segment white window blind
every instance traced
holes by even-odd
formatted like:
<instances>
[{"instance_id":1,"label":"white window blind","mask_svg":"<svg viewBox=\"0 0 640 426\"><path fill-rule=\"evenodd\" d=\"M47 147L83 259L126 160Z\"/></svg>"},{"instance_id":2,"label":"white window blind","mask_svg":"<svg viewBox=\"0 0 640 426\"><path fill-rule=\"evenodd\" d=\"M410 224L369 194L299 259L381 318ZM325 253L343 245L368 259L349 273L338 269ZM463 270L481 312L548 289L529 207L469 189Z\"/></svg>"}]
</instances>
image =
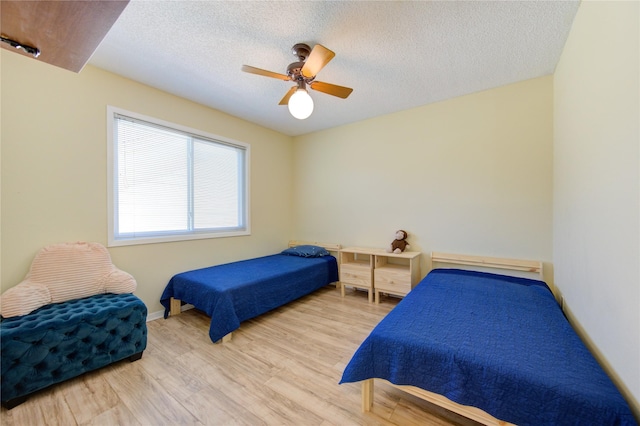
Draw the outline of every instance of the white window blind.
<instances>
[{"instance_id":1,"label":"white window blind","mask_svg":"<svg viewBox=\"0 0 640 426\"><path fill-rule=\"evenodd\" d=\"M247 196L247 146L200 135L189 129L169 127L166 123L159 124L113 111L113 165L112 234L110 240L111 245L210 237L248 234Z\"/></svg>"}]
</instances>

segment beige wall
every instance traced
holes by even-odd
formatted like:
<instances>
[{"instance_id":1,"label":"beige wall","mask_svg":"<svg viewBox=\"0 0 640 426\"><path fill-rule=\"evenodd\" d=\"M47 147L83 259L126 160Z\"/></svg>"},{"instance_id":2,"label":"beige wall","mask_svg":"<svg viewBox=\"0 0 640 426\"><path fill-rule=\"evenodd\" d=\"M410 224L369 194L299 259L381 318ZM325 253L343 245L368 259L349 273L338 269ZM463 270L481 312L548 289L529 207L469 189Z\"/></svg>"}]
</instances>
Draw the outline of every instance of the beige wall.
<instances>
[{"instance_id":1,"label":"beige wall","mask_svg":"<svg viewBox=\"0 0 640 426\"><path fill-rule=\"evenodd\" d=\"M337 241L344 245L385 247L393 240L396 229L407 230L412 249L427 253L433 250L542 260L550 262L552 257L552 76L547 76L296 138L294 146L294 234L317 240ZM424 274L428 265L424 254L422 261Z\"/></svg>"},{"instance_id":2,"label":"beige wall","mask_svg":"<svg viewBox=\"0 0 640 426\"><path fill-rule=\"evenodd\" d=\"M554 259L556 284L563 293L570 311L586 333L595 351L600 353L626 387L626 396L634 399L636 415L640 416L640 282L640 142L639 29L640 2L594 2L588 1L581 4L554 77Z\"/></svg>"},{"instance_id":3,"label":"beige wall","mask_svg":"<svg viewBox=\"0 0 640 426\"><path fill-rule=\"evenodd\" d=\"M23 279L37 250L47 244L80 240L107 243L107 173L106 106L110 105L248 143L251 147L251 236L119 247L109 249L115 265L136 276L138 283L137 295L142 298L152 313L160 310L159 297L169 278L175 273L194 268L271 253L284 247L291 236L291 138L250 123L89 66L78 75L2 49L1 79L2 124L1 135L2 209L1 238L2 290L8 289Z\"/></svg>"}]
</instances>

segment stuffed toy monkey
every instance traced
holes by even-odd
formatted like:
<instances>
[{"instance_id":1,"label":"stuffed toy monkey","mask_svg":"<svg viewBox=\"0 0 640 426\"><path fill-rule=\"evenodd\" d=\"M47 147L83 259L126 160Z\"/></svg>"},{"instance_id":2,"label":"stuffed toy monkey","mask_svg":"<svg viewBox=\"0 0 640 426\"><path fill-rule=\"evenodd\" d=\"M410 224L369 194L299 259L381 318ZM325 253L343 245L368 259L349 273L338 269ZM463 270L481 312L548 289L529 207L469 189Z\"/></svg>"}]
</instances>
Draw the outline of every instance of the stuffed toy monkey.
<instances>
[{"instance_id":1,"label":"stuffed toy monkey","mask_svg":"<svg viewBox=\"0 0 640 426\"><path fill-rule=\"evenodd\" d=\"M395 235L395 239L386 250L387 252L400 253L404 251L409 247L409 243L405 240L408 236L407 232L403 230L398 230Z\"/></svg>"}]
</instances>

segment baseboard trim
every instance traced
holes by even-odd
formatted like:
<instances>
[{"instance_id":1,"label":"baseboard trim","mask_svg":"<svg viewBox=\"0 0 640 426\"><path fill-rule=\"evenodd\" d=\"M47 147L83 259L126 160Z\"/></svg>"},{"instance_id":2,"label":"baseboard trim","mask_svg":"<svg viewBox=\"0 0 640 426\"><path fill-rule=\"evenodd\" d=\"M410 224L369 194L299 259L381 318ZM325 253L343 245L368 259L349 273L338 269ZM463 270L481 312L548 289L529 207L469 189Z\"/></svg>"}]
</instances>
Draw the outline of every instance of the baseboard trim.
<instances>
[{"instance_id":1,"label":"baseboard trim","mask_svg":"<svg viewBox=\"0 0 640 426\"><path fill-rule=\"evenodd\" d=\"M162 311L156 311L148 314L146 322L154 321L155 320L164 318L164 310L160 310ZM181 312L183 312L187 310L193 309L195 307L191 304L186 304L181 307Z\"/></svg>"}]
</instances>

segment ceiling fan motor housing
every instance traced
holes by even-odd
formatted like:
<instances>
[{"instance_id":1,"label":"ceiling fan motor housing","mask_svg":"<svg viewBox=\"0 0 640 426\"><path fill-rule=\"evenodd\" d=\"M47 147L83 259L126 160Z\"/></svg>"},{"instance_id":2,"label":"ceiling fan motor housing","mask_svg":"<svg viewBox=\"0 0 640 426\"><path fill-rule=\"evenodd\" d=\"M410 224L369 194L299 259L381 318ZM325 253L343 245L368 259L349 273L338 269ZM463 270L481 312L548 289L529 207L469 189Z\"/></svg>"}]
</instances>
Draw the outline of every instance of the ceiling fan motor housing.
<instances>
[{"instance_id":1,"label":"ceiling fan motor housing","mask_svg":"<svg viewBox=\"0 0 640 426\"><path fill-rule=\"evenodd\" d=\"M302 77L301 70L305 63L306 62L295 62L288 65L287 70L287 75L294 81L299 79Z\"/></svg>"},{"instance_id":2,"label":"ceiling fan motor housing","mask_svg":"<svg viewBox=\"0 0 640 426\"><path fill-rule=\"evenodd\" d=\"M303 62L307 59L310 54L311 50L310 46L304 43L296 43L292 48L292 53L296 56L298 57L299 61Z\"/></svg>"},{"instance_id":3,"label":"ceiling fan motor housing","mask_svg":"<svg viewBox=\"0 0 640 426\"><path fill-rule=\"evenodd\" d=\"M292 53L297 56L299 61L290 64L287 68L287 75L294 81L298 81L304 79L301 72L302 68L305 64L306 59L309 57L311 50L310 46L304 43L296 43L292 48Z\"/></svg>"}]
</instances>

